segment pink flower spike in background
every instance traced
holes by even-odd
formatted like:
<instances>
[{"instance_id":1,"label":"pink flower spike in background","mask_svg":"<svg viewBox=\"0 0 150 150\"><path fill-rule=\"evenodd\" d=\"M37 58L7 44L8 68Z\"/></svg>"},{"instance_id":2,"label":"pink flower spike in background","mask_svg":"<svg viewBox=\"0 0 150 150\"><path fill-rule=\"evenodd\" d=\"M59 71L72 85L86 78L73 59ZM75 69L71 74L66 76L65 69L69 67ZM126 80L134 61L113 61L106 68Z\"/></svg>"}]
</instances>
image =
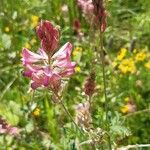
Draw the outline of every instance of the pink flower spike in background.
<instances>
[{"instance_id":1,"label":"pink flower spike in background","mask_svg":"<svg viewBox=\"0 0 150 150\"><path fill-rule=\"evenodd\" d=\"M71 61L70 56L71 58L72 44L68 42L63 46L56 52L53 51L57 49L58 43L58 33L57 31L52 25L49 21L42 21L40 25L37 29L37 34L41 41L42 48L39 50L38 54L32 52L25 48L22 49L22 62L25 68L25 70L23 73L23 75L31 79L31 85L32 89L36 89L39 87L45 87L50 88L56 92L58 92L59 88L60 88L62 79L70 77L75 71L75 67L76 63Z\"/></svg>"},{"instance_id":2,"label":"pink flower spike in background","mask_svg":"<svg viewBox=\"0 0 150 150\"><path fill-rule=\"evenodd\" d=\"M79 34L81 29L81 24L79 19L75 19L73 23L73 27L75 34Z\"/></svg>"},{"instance_id":3,"label":"pink flower spike in background","mask_svg":"<svg viewBox=\"0 0 150 150\"><path fill-rule=\"evenodd\" d=\"M106 19L107 21L107 15L106 10L104 6L104 0L92 0L93 2L94 9L94 13L96 18L96 23L97 21L100 26L101 33L102 31L103 33L106 29L107 23Z\"/></svg>"},{"instance_id":4,"label":"pink flower spike in background","mask_svg":"<svg viewBox=\"0 0 150 150\"><path fill-rule=\"evenodd\" d=\"M4 120L0 115L0 134L7 134L15 136L19 135L20 129L16 127L14 127L7 123L6 120Z\"/></svg>"},{"instance_id":5,"label":"pink flower spike in background","mask_svg":"<svg viewBox=\"0 0 150 150\"><path fill-rule=\"evenodd\" d=\"M85 128L86 128L90 127L90 123L92 122L91 114L90 113L90 106L89 102L85 102L83 103L79 103L76 107L76 120L77 124Z\"/></svg>"},{"instance_id":6,"label":"pink flower spike in background","mask_svg":"<svg viewBox=\"0 0 150 150\"><path fill-rule=\"evenodd\" d=\"M94 5L93 7L92 0L77 0L77 3L79 7L80 7L84 14L88 15L89 14L93 13Z\"/></svg>"}]
</instances>

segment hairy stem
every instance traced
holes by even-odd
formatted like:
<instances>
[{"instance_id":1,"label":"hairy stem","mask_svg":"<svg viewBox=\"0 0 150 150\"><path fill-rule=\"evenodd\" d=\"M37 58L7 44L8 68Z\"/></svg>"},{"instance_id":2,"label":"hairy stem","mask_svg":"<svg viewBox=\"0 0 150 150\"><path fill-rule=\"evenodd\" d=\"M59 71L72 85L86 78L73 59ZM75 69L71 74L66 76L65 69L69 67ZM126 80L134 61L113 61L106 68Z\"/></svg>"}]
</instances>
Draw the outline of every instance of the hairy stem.
<instances>
[{"instance_id":1,"label":"hairy stem","mask_svg":"<svg viewBox=\"0 0 150 150\"><path fill-rule=\"evenodd\" d=\"M104 92L105 102L105 106L106 118L107 128L109 131L109 123L108 108L108 104L107 106L108 102L107 94L106 87L106 80L105 65L105 59L103 45L103 34L100 30L100 56L102 64L102 68L103 78ZM112 150L111 143L111 139L109 134L108 141L109 145L109 149Z\"/></svg>"},{"instance_id":2,"label":"hairy stem","mask_svg":"<svg viewBox=\"0 0 150 150\"><path fill-rule=\"evenodd\" d=\"M65 106L62 100L60 103L66 113L74 124L80 132L83 136L84 135L83 132L76 123L68 110Z\"/></svg>"},{"instance_id":3,"label":"hairy stem","mask_svg":"<svg viewBox=\"0 0 150 150\"><path fill-rule=\"evenodd\" d=\"M66 107L61 99L61 97L57 94L59 93L54 92L55 95L59 101L64 110L69 117L73 123L75 125L82 135L84 135L83 131L81 130L74 120L72 116Z\"/></svg>"},{"instance_id":4,"label":"hairy stem","mask_svg":"<svg viewBox=\"0 0 150 150\"><path fill-rule=\"evenodd\" d=\"M135 145L129 145L124 147L118 148L116 149L119 150L128 150L134 148L132 149L144 148L148 147L146 148L150 147L150 144L137 144Z\"/></svg>"},{"instance_id":5,"label":"hairy stem","mask_svg":"<svg viewBox=\"0 0 150 150\"><path fill-rule=\"evenodd\" d=\"M150 112L150 109L142 109L144 110L135 111L137 112L130 113L124 116L124 118L128 119L126 118L134 116L144 113L146 113Z\"/></svg>"}]
</instances>

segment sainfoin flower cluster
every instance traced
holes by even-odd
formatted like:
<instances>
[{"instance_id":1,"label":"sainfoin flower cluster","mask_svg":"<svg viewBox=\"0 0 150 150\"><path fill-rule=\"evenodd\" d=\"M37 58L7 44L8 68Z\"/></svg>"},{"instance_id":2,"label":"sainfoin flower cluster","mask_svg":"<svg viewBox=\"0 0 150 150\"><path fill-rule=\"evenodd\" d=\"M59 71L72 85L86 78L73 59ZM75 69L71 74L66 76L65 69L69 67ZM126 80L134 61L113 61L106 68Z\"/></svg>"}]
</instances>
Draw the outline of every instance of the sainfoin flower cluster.
<instances>
[{"instance_id":1,"label":"sainfoin flower cluster","mask_svg":"<svg viewBox=\"0 0 150 150\"><path fill-rule=\"evenodd\" d=\"M59 42L59 31L48 21L41 21L40 25L38 26L36 30L38 38L40 39L41 45L40 49L39 49L38 53L34 53L29 50L25 48L22 49L22 61L25 68L25 70L23 73L23 75L30 78L31 80L31 85L32 89L35 89L39 87L46 87L52 89L50 90L58 91L61 85L61 81L63 78L67 78L71 76L74 72L75 66L75 62L71 62L70 56L71 57L72 44L68 42L57 51Z\"/></svg>"},{"instance_id":2,"label":"sainfoin flower cluster","mask_svg":"<svg viewBox=\"0 0 150 150\"><path fill-rule=\"evenodd\" d=\"M98 24L98 28L100 26L101 33L102 32L104 32L106 28L107 25L106 20L107 14L106 16L106 11L105 9L103 0L77 0L77 4L81 9L82 10L84 15L85 15L85 19L86 17L89 22L89 20L92 21L95 25L95 23Z\"/></svg>"},{"instance_id":3,"label":"sainfoin flower cluster","mask_svg":"<svg viewBox=\"0 0 150 150\"><path fill-rule=\"evenodd\" d=\"M97 21L100 26L100 28L101 32L104 32L106 28L107 25L106 20L107 17L106 12L104 5L104 0L92 0L93 2L94 8L94 12L96 19L96 23Z\"/></svg>"},{"instance_id":4,"label":"sainfoin flower cluster","mask_svg":"<svg viewBox=\"0 0 150 150\"><path fill-rule=\"evenodd\" d=\"M78 6L82 9L83 13L88 15L93 13L94 7L92 1L93 0L77 0L77 2Z\"/></svg>"},{"instance_id":5,"label":"sainfoin flower cluster","mask_svg":"<svg viewBox=\"0 0 150 150\"><path fill-rule=\"evenodd\" d=\"M91 127L90 126L91 122L92 122L91 114L90 113L90 106L89 102L83 102L85 103L81 103L76 106L76 120L77 124L85 128Z\"/></svg>"},{"instance_id":6,"label":"sainfoin flower cluster","mask_svg":"<svg viewBox=\"0 0 150 150\"><path fill-rule=\"evenodd\" d=\"M9 124L1 117L0 118L0 134L5 134L14 135L18 135L20 131L19 130L17 127L14 127Z\"/></svg>"}]
</instances>

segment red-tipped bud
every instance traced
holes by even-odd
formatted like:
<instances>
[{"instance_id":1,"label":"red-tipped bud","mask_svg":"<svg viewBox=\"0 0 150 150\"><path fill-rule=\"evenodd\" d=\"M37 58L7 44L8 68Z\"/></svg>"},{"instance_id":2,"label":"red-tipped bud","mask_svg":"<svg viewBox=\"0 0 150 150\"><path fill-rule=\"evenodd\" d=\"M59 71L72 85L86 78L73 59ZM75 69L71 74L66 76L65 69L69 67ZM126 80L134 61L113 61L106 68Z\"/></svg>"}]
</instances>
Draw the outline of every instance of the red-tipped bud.
<instances>
[{"instance_id":1,"label":"red-tipped bud","mask_svg":"<svg viewBox=\"0 0 150 150\"><path fill-rule=\"evenodd\" d=\"M79 20L77 19L75 19L73 25L73 26L75 33L79 33L81 28L81 24Z\"/></svg>"},{"instance_id":2,"label":"red-tipped bud","mask_svg":"<svg viewBox=\"0 0 150 150\"><path fill-rule=\"evenodd\" d=\"M50 22L46 20L47 21L41 21L41 22L37 28L36 27L36 31L37 35L41 42L41 45L44 51L47 51L45 52L53 54L56 49L57 49L59 41L59 32Z\"/></svg>"},{"instance_id":3,"label":"red-tipped bud","mask_svg":"<svg viewBox=\"0 0 150 150\"><path fill-rule=\"evenodd\" d=\"M93 72L88 76L90 77L87 77L84 87L84 91L86 95L91 96L94 94L95 90L95 85L96 87L95 80L95 73Z\"/></svg>"},{"instance_id":4,"label":"red-tipped bud","mask_svg":"<svg viewBox=\"0 0 150 150\"><path fill-rule=\"evenodd\" d=\"M103 5L104 1L103 3L103 0L93 0L94 9L94 13L96 17L96 21L100 24L100 28L101 32L104 32L106 28L107 25L106 20L107 14L106 16L106 11Z\"/></svg>"}]
</instances>

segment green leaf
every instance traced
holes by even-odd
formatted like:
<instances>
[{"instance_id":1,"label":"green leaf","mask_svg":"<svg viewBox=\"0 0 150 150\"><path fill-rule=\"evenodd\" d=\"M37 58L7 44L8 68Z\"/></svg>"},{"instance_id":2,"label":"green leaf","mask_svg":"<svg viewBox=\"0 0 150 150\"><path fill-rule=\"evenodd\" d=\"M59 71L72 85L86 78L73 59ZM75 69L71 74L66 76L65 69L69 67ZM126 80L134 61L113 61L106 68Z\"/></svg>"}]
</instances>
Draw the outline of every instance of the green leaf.
<instances>
[{"instance_id":1,"label":"green leaf","mask_svg":"<svg viewBox=\"0 0 150 150\"><path fill-rule=\"evenodd\" d=\"M3 46L5 49L9 49L11 45L11 39L9 35L5 34L3 34L2 37L2 42Z\"/></svg>"}]
</instances>

